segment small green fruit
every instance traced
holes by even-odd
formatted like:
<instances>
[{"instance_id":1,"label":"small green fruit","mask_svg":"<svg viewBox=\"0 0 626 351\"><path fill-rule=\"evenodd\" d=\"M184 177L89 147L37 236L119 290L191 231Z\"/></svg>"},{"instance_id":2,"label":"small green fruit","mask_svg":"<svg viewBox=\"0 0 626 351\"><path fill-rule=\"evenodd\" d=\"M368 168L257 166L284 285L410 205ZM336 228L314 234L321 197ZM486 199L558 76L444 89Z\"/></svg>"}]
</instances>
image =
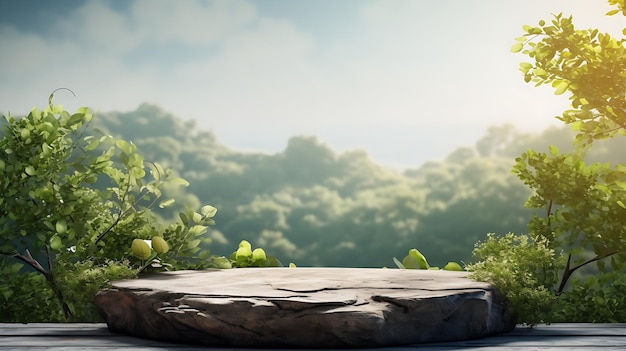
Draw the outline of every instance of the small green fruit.
<instances>
[{"instance_id":1,"label":"small green fruit","mask_svg":"<svg viewBox=\"0 0 626 351\"><path fill-rule=\"evenodd\" d=\"M159 254L163 254L168 252L169 250L169 246L165 240L161 237L156 236L152 238L152 247L158 255Z\"/></svg>"},{"instance_id":2,"label":"small green fruit","mask_svg":"<svg viewBox=\"0 0 626 351\"><path fill-rule=\"evenodd\" d=\"M147 260L151 255L151 249L150 247L144 240L140 239L134 239L131 246L132 253L138 258L142 259L143 260Z\"/></svg>"}]
</instances>

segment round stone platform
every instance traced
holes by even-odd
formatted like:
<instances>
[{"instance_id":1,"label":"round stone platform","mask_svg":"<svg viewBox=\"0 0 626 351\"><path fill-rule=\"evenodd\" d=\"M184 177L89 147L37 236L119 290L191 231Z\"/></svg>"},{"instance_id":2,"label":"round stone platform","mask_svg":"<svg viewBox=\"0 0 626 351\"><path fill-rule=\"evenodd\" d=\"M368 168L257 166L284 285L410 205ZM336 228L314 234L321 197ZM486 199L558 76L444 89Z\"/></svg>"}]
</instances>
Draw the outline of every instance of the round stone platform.
<instances>
[{"instance_id":1,"label":"round stone platform","mask_svg":"<svg viewBox=\"0 0 626 351\"><path fill-rule=\"evenodd\" d=\"M110 288L97 293L96 303L110 330L152 339L217 346L325 348L352 347L376 347L419 343L473 339L512 330L516 324L503 302L502 296L492 285L467 279L467 272L417 270L347 268L247 268L240 269L166 272L139 279L116 282Z\"/></svg>"}]
</instances>

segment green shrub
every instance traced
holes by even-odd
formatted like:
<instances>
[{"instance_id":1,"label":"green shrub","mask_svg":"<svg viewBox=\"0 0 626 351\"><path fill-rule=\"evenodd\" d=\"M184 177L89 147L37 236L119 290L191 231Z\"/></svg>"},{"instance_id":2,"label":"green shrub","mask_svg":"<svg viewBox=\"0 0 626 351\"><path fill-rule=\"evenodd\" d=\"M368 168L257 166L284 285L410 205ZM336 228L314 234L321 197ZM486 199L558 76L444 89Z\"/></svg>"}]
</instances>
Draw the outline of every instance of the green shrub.
<instances>
[{"instance_id":1,"label":"green shrub","mask_svg":"<svg viewBox=\"0 0 626 351\"><path fill-rule=\"evenodd\" d=\"M473 254L478 261L472 264L467 265L466 269L471 272L470 278L491 283L503 293L516 316L519 323L532 325L550 320L552 306L555 302L554 288L557 278L558 264L556 264L554 251L546 247L545 242L534 240L527 235L515 235L510 233L498 238L493 234L488 234L487 240L476 244Z\"/></svg>"},{"instance_id":2,"label":"green shrub","mask_svg":"<svg viewBox=\"0 0 626 351\"><path fill-rule=\"evenodd\" d=\"M581 322L604 323L620 323L626 321L626 275L620 272L610 272L596 276L576 277L572 279L571 288L559 296L557 306L553 308L552 322Z\"/></svg>"},{"instance_id":3,"label":"green shrub","mask_svg":"<svg viewBox=\"0 0 626 351\"><path fill-rule=\"evenodd\" d=\"M99 319L92 302L95 292L115 279L134 277L143 271L204 267L212 264L208 251L200 249L200 244L210 240L203 235L217 210L208 204L198 212L188 209L179 216L180 220L166 227L152 211L153 206L165 207L173 203L174 199L162 199L162 188L167 184L186 186L188 182L174 176L172 170L164 170L159 164L145 161L133 143L107 136L93 136L87 128L93 116L87 108L80 108L74 115L53 104L51 94L48 107L40 111L36 107L25 117L2 116L0 135L0 252L6 259L0 268L3 273L0 288L4 302L1 315L2 321L57 321L63 318L67 321L94 321ZM148 247L144 258L133 255L132 244L135 239L156 239L155 249Z\"/></svg>"},{"instance_id":4,"label":"green shrub","mask_svg":"<svg viewBox=\"0 0 626 351\"><path fill-rule=\"evenodd\" d=\"M9 263L8 260L0 260L0 320L3 322L18 323L34 322L60 322L65 320L61 307L52 290L48 285L44 276L36 272L20 272L24 266L22 263Z\"/></svg>"}]
</instances>

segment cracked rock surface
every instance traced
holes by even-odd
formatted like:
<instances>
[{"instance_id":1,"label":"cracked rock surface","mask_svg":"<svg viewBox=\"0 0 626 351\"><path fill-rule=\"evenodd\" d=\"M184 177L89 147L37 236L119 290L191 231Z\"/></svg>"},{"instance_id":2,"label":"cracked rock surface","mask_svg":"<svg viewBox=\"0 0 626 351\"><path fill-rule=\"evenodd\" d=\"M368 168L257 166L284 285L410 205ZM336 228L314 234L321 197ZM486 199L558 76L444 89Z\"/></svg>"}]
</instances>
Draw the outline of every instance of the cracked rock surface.
<instances>
[{"instance_id":1,"label":"cracked rock surface","mask_svg":"<svg viewBox=\"0 0 626 351\"><path fill-rule=\"evenodd\" d=\"M503 302L502 296L492 285L468 279L465 272L416 270L349 268L249 268L243 269L166 272L139 279L115 282L111 288L100 291L96 297L96 303L110 330L146 338L216 346L333 348L354 347L374 347L470 339L482 337L511 330L514 326L514 320Z\"/></svg>"}]
</instances>

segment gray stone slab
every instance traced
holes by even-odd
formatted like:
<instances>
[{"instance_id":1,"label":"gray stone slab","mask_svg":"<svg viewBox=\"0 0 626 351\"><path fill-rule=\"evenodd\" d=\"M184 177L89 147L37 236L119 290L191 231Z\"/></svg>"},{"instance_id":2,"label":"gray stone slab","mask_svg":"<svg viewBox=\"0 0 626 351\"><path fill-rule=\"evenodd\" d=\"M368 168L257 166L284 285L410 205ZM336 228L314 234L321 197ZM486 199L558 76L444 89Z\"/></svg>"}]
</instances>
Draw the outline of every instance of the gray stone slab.
<instances>
[{"instance_id":1,"label":"gray stone slab","mask_svg":"<svg viewBox=\"0 0 626 351\"><path fill-rule=\"evenodd\" d=\"M152 339L220 346L330 348L352 347L375 347L473 339L508 331L514 329L514 321L503 302L501 294L491 285L468 279L465 272L417 270L343 268L248 268L242 269L168 272L134 280L115 282L111 288L101 291L96 297L96 303L110 330Z\"/></svg>"}]
</instances>

